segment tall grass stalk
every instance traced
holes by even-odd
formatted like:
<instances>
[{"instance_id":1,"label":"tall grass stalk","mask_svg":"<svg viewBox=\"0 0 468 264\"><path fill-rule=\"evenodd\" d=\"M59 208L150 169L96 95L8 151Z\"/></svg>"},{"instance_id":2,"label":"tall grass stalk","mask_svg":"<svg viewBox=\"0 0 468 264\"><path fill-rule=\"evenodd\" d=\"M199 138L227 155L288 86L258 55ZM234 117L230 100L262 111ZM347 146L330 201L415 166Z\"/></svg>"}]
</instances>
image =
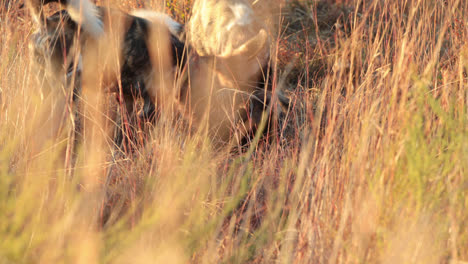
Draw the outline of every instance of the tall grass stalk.
<instances>
[{"instance_id":1,"label":"tall grass stalk","mask_svg":"<svg viewBox=\"0 0 468 264\"><path fill-rule=\"evenodd\" d=\"M324 15L316 12L325 1L299 1L302 13L315 20L308 28L302 51L297 52L295 64L307 65L288 72L296 82L277 82L273 84L290 93L293 103L285 122L292 130L275 135L283 138L267 144L261 140L250 146L246 154L220 152L203 136L186 131L178 121L161 119L150 132L147 144L130 156L101 157L97 163L85 162L88 157L81 153L75 165L68 167L65 155L72 129L69 90L37 77L33 61L28 52L28 37L32 30L29 16L14 8L1 10L0 120L0 263L254 263L462 263L468 261L468 197L468 44L468 2L457 0L435 1L356 1L346 4L353 12L337 21L329 40L319 34ZM323 64L324 75L316 75L313 66L318 57ZM291 20L287 2L284 12L286 28ZM276 74L283 78L287 72L278 67ZM87 181L89 174L95 174L91 188ZM289 37L280 33L277 43Z\"/></svg>"}]
</instances>

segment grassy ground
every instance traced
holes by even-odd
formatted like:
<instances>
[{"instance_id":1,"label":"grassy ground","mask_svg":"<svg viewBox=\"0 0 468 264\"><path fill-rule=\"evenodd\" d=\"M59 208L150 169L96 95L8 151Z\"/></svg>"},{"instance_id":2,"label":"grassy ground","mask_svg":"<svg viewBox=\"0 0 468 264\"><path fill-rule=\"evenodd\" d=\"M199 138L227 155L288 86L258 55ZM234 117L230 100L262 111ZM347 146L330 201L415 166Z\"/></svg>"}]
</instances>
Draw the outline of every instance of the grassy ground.
<instances>
[{"instance_id":1,"label":"grassy ground","mask_svg":"<svg viewBox=\"0 0 468 264\"><path fill-rule=\"evenodd\" d=\"M94 180L99 184L92 187L85 185L88 169L83 161L70 168L65 155L71 137L70 112L65 102L69 92L36 80L27 47L28 37L32 30L29 16L15 6L1 13L0 42L0 225L0 263L274 263L466 263L468 259L468 76L468 2L459 0L393 1L311 1L287 1L281 10L283 15L281 30L275 38L277 45L274 87L284 90L292 99L291 109L281 120L284 127L271 144L254 143L245 154L220 153L212 150L208 139L189 135L184 131L162 121L151 131L148 144L132 155L99 165L111 172ZM172 0L166 5L167 11L182 21L189 15L190 2ZM159 3L120 1L122 9L140 5L155 6ZM109 218L105 225L100 224L104 216ZM105 178L113 174L112 181Z\"/></svg>"}]
</instances>

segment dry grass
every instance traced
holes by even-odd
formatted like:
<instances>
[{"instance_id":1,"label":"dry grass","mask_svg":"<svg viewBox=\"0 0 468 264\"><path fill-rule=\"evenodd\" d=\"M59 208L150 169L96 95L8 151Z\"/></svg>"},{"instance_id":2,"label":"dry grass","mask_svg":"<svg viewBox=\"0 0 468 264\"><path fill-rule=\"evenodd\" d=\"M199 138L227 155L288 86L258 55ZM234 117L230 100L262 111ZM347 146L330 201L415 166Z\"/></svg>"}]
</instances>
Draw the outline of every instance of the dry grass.
<instances>
[{"instance_id":1,"label":"dry grass","mask_svg":"<svg viewBox=\"0 0 468 264\"><path fill-rule=\"evenodd\" d=\"M97 186L88 188L83 182L89 172L85 158L79 155L76 167L68 167L64 154L70 142L72 115L67 103L70 93L67 89L35 79L27 45L31 27L30 17L15 7L1 11L0 120L0 263L247 263L465 263L468 259L468 107L468 20L468 2L459 0L393 1L357 1L342 5L325 1L288 2L283 9L282 29L277 38L277 64L273 86L288 92L293 102L290 112L281 118L285 128L270 144L255 141L244 154L220 153L213 150L207 138L192 135L169 120L160 120L152 130L145 147L129 156L118 156L97 165L108 172L95 179ZM168 8L181 19L185 7L182 2L171 0ZM123 7L133 7L138 3L120 1ZM105 225L100 224L103 218L109 219Z\"/></svg>"}]
</instances>

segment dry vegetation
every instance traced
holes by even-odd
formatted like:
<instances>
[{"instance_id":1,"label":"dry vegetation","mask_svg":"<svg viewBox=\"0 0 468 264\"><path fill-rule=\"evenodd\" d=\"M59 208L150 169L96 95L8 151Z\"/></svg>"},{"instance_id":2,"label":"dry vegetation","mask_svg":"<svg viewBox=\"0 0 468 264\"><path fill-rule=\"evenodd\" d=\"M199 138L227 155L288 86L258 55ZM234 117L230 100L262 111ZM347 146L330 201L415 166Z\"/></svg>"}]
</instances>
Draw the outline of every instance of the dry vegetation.
<instances>
[{"instance_id":1,"label":"dry vegetation","mask_svg":"<svg viewBox=\"0 0 468 264\"><path fill-rule=\"evenodd\" d=\"M275 40L277 44L273 86L286 92L293 99L290 111L280 119L280 131L268 145L263 139L254 141L243 154L213 151L208 138L190 135L170 121L159 121L147 137L148 143L131 154L117 155L99 166L108 172L96 178L97 186L90 187L85 184L89 171L82 155L72 168L64 153L71 142L71 114L66 102L71 92L34 78L32 62L27 49L32 26L29 16L12 1L11 9L1 9L0 55L0 263L274 263L466 263L468 259L468 46L468 2L460 0L330 1L288 1L282 9L282 27ZM166 10L183 22L189 15L190 1L167 1ZM119 1L123 9L146 5L155 8L160 1Z\"/></svg>"}]
</instances>

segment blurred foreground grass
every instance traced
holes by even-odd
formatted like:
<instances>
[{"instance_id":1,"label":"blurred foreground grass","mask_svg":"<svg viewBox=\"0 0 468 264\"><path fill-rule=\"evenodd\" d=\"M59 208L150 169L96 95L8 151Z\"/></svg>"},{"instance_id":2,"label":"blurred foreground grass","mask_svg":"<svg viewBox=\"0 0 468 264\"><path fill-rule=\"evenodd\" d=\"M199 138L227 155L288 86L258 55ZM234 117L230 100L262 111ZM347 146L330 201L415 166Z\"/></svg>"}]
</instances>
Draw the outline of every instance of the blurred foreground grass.
<instances>
[{"instance_id":1,"label":"blurred foreground grass","mask_svg":"<svg viewBox=\"0 0 468 264\"><path fill-rule=\"evenodd\" d=\"M80 156L76 167L67 167L64 156L72 129L66 99L70 92L34 78L32 62L27 51L27 38L31 31L30 18L16 9L2 10L0 37L1 42L0 89L0 263L247 263L461 263L468 261L468 100L468 2L457 0L435 1L350 1L346 4L318 1L287 2L283 10L282 32L277 37L277 87L287 92L292 99L292 107L284 122L289 127L270 144L261 141L244 154L220 153L213 150L208 139L187 132L174 126L174 122L162 120L152 129L148 144L130 157L124 156L99 165L109 172L96 180L101 184L96 188L88 188L82 183L86 176L86 165ZM174 6L183 1L171 1L169 7ZM121 1L122 5L132 6L131 2Z\"/></svg>"}]
</instances>

